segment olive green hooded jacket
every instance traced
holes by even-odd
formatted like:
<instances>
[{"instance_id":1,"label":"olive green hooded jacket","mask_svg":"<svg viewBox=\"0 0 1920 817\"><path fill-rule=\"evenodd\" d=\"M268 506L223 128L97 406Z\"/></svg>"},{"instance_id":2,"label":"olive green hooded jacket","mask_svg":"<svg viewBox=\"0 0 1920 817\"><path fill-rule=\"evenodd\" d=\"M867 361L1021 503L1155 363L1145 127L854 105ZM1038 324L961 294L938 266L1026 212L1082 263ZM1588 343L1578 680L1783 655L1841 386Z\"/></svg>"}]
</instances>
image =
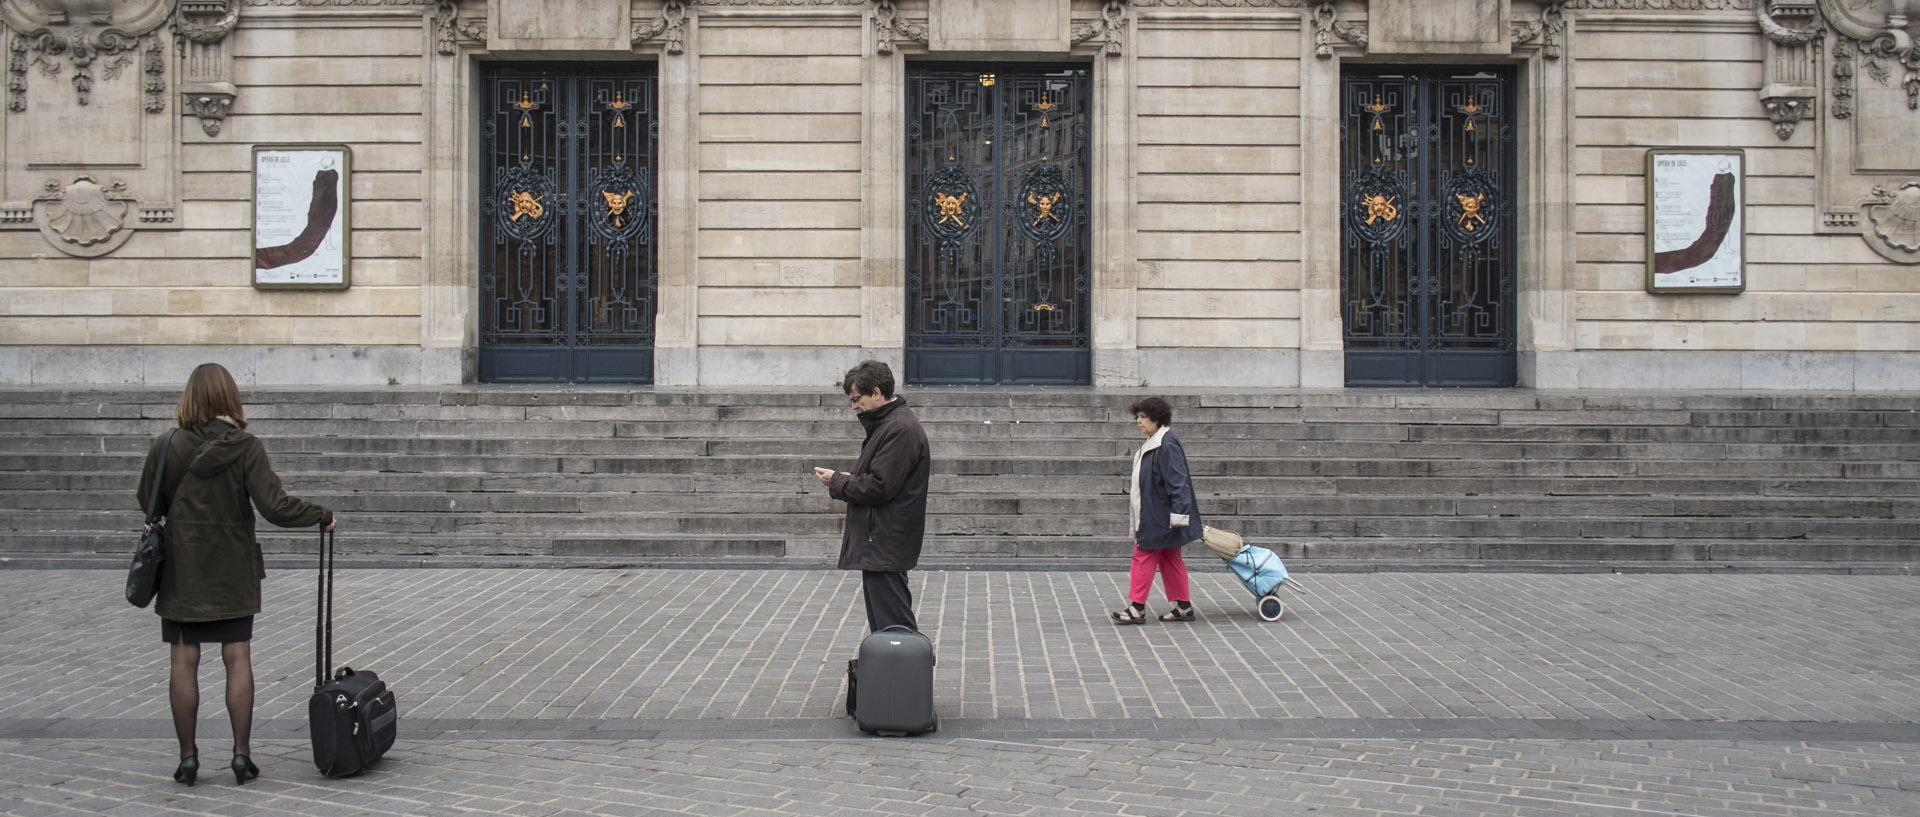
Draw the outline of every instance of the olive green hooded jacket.
<instances>
[{"instance_id":1,"label":"olive green hooded jacket","mask_svg":"<svg viewBox=\"0 0 1920 817\"><path fill-rule=\"evenodd\" d=\"M173 497L161 496L161 505L167 509L166 558L162 568L155 610L162 618L186 622L211 621L255 615L261 610L261 582L265 574L264 560L255 535L254 513L281 527L321 525L334 517L330 509L286 495L260 440L223 416L193 429L182 429L173 436L165 467L170 475L184 464L188 470ZM155 476L162 434L152 443L141 474L137 498L143 509ZM193 452L205 442L197 457Z\"/></svg>"}]
</instances>

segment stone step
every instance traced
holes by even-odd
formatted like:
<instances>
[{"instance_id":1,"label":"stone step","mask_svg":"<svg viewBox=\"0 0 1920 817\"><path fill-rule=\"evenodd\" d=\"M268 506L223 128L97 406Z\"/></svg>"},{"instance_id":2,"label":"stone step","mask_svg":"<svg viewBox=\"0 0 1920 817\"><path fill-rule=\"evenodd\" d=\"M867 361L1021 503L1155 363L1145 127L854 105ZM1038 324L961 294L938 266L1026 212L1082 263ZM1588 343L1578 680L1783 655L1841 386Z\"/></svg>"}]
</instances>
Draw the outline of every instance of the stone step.
<instances>
[{"instance_id":1,"label":"stone step","mask_svg":"<svg viewBox=\"0 0 1920 817\"><path fill-rule=\"evenodd\" d=\"M1284 549L1289 558L1394 559L1750 560L1913 559L1920 508L1920 417L1912 396L1561 394L1518 391L1357 390L1332 392L1257 391L1174 396L1176 417L1210 521ZM863 432L831 389L728 393L702 390L483 388L249 391L248 409L289 489L341 511L347 551L387 557L618 560L723 558L830 561L837 552L842 506L825 497L809 469L850 465ZM1137 444L1125 407L1143 393L1066 389L907 389L936 450L930 559L1124 559L1125 480ZM132 483L150 439L169 424L176 393L163 389L0 389L0 553L123 562L138 517ZM311 547L311 533L262 529L263 543L283 556Z\"/></svg>"},{"instance_id":2,"label":"stone step","mask_svg":"<svg viewBox=\"0 0 1920 817\"><path fill-rule=\"evenodd\" d=\"M1456 477L1412 476L1209 476L1197 483L1203 497L1320 496L1324 495L1481 496L1651 496L1920 497L1920 480L1834 477L1682 476L1500 476ZM300 496L310 493L440 492L454 495L604 493L717 493L749 497L770 494L818 494L822 490L809 474L578 474L384 473L294 470L276 467L289 490ZM934 474L930 489L935 495L947 493L1085 497L1122 496L1127 477L1118 471L1105 475L1074 477L1014 474ZM138 476L128 470L105 471L0 471L0 491L103 493L115 504L132 495Z\"/></svg>"},{"instance_id":3,"label":"stone step","mask_svg":"<svg viewBox=\"0 0 1920 817\"><path fill-rule=\"evenodd\" d=\"M1222 440L1196 439L1184 442L1190 459L1220 461L1254 459L1331 459L1646 460L1843 460L1852 462L1920 460L1920 444L1784 444L1523 442L1501 441L1439 442ZM291 454L445 456L572 456L577 457L770 456L844 458L850 447L846 441L813 439L507 438L323 436L262 437L277 460ZM935 460L982 457L1005 458L1131 458L1137 440L1062 440L1058 439L949 441L936 439L931 442ZM105 437L0 437L0 457L38 455L144 457L152 438L123 436Z\"/></svg>"},{"instance_id":4,"label":"stone step","mask_svg":"<svg viewBox=\"0 0 1920 817\"><path fill-rule=\"evenodd\" d=\"M1526 538L1499 540L1466 540L1448 537L1295 537L1287 540L1250 538L1249 542L1272 549L1301 569L1312 570L1315 560L1522 560L1588 562L1710 561L1736 562L1807 561L1908 562L1920 560L1920 544L1910 539L1847 539L1821 540ZM839 550L838 537L698 536L673 535L555 536L448 534L385 534L343 530L336 541L338 554L444 558L451 567L475 557L564 556L629 559L749 557L831 565ZM1123 539L1107 536L931 536L923 552L922 561L963 562L968 559L1075 559L1105 566L1126 561L1130 547ZM133 534L24 534L0 531L0 564L52 557L78 564L123 566L132 546ZM263 550L270 554L313 557L317 535L311 530L270 530L260 533ZM1191 570L1223 569L1208 550L1193 545L1182 551Z\"/></svg>"},{"instance_id":5,"label":"stone step","mask_svg":"<svg viewBox=\"0 0 1920 817\"><path fill-rule=\"evenodd\" d=\"M1591 516L1682 517L1750 517L1920 520L1920 498L1840 498L1732 496L1586 496L1286 495L1232 496L1206 492L1201 504L1210 519L1257 517L1425 516L1546 517ZM577 514L588 513L812 514L838 517L845 508L818 490L796 494L551 492L469 493L380 491L351 493L309 492L301 496L343 514L381 513L460 514ZM1087 494L1064 496L937 492L929 499L929 512L935 515L1120 517L1127 503L1122 494ZM137 517L130 492L122 491L0 491L0 508L16 511L73 513L104 512L123 517ZM118 527L126 519L115 519L107 527Z\"/></svg>"},{"instance_id":6,"label":"stone step","mask_svg":"<svg viewBox=\"0 0 1920 817\"><path fill-rule=\"evenodd\" d=\"M1822 427L1594 426L1437 426L1382 424L1271 423L1255 424L1182 422L1177 425L1183 438L1194 443L1249 440L1311 440L1433 443L1454 442L1511 443L1662 443L1781 445L1911 445L1920 439L1920 430L1895 426ZM257 420L250 429L266 440L310 438L412 438L531 441L540 439L739 440L790 439L852 442L855 446L862 435L858 425L844 420L809 422L697 422L404 420L406 421L319 419ZM142 445L170 425L168 419L109 419L31 418L9 420L0 431L0 441L77 440L85 450L144 450ZM1137 445L1128 423L955 422L926 424L931 439L941 443L998 440L1080 440L1110 444ZM112 448L94 446L89 437L113 437Z\"/></svg>"},{"instance_id":7,"label":"stone step","mask_svg":"<svg viewBox=\"0 0 1920 817\"><path fill-rule=\"evenodd\" d=\"M1246 535L1279 537L1298 536L1390 537L1440 536L1478 538L1644 538L1685 539L1724 537L1744 539L1835 538L1889 539L1910 536L1919 524L1912 518L1698 517L1626 515L1606 516L1489 516L1433 514L1263 516L1213 514L1208 522ZM362 512L346 516L355 528L381 533L510 534L647 534L827 536L841 531L842 513L802 513L544 512L477 512ZM1070 536L1124 532L1126 516L1116 513L1083 513L1074 515L929 514L926 531L935 535ZM138 528L138 512L0 510L0 531L112 531Z\"/></svg>"}]
</instances>

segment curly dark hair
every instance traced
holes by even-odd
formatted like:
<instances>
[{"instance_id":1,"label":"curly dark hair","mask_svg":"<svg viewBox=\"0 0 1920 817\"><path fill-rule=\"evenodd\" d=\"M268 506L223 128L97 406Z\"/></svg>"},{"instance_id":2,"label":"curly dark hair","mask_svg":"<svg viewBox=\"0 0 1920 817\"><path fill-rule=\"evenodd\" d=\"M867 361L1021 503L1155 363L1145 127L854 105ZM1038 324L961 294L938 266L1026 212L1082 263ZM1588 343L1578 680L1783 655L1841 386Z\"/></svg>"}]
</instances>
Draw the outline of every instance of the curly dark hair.
<instances>
[{"instance_id":1,"label":"curly dark hair","mask_svg":"<svg viewBox=\"0 0 1920 817\"><path fill-rule=\"evenodd\" d=\"M870 394L878 388L883 398L893 399L895 382L890 368L881 361L869 359L862 362L848 371L840 385L843 393L857 391L862 395Z\"/></svg>"},{"instance_id":2,"label":"curly dark hair","mask_svg":"<svg viewBox=\"0 0 1920 817\"><path fill-rule=\"evenodd\" d=\"M1133 403L1129 410L1131 415L1137 417L1143 415L1157 426L1164 427L1172 424L1172 409L1168 402L1159 397L1147 397Z\"/></svg>"}]
</instances>

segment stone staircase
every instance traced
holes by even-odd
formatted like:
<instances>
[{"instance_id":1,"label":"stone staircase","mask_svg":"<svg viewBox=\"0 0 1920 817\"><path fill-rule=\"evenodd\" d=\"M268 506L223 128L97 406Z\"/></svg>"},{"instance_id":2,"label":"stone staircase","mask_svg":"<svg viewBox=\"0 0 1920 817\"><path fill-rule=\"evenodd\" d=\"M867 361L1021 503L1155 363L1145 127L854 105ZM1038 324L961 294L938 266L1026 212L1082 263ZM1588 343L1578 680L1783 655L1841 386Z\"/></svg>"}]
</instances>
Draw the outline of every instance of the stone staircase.
<instances>
[{"instance_id":1,"label":"stone staircase","mask_svg":"<svg viewBox=\"0 0 1920 817\"><path fill-rule=\"evenodd\" d=\"M1433 390L1170 394L1208 519L1294 560L1331 569L1522 566L1567 569L1626 564L1706 567L1800 563L1902 571L1920 555L1920 396L1598 394ZM863 433L836 393L467 387L338 391L247 390L249 417L291 492L333 507L342 519L341 552L369 564L827 564L837 552L841 510L810 475L811 466L849 467ZM931 565L1123 566L1129 457L1139 441L1125 408L1139 392L1054 389L904 389L930 434L936 460L926 561ZM15 566L121 564L140 520L133 488L148 441L170 423L175 391L15 389L0 391L0 558ZM314 534L262 526L263 545L282 562L313 549Z\"/></svg>"}]
</instances>

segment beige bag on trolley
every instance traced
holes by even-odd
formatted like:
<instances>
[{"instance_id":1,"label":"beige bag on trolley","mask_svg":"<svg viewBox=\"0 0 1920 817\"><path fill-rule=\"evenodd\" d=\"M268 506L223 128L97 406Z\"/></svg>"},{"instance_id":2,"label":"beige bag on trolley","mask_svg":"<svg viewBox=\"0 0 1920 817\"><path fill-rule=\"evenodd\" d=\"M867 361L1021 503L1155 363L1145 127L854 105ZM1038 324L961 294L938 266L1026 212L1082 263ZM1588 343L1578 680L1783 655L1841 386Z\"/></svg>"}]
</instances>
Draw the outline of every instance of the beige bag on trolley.
<instances>
[{"instance_id":1,"label":"beige bag on trolley","mask_svg":"<svg viewBox=\"0 0 1920 817\"><path fill-rule=\"evenodd\" d=\"M1209 526L1203 526L1203 535L1202 540L1205 546L1224 559L1231 559L1237 556L1245 547L1243 539L1239 534Z\"/></svg>"}]
</instances>

